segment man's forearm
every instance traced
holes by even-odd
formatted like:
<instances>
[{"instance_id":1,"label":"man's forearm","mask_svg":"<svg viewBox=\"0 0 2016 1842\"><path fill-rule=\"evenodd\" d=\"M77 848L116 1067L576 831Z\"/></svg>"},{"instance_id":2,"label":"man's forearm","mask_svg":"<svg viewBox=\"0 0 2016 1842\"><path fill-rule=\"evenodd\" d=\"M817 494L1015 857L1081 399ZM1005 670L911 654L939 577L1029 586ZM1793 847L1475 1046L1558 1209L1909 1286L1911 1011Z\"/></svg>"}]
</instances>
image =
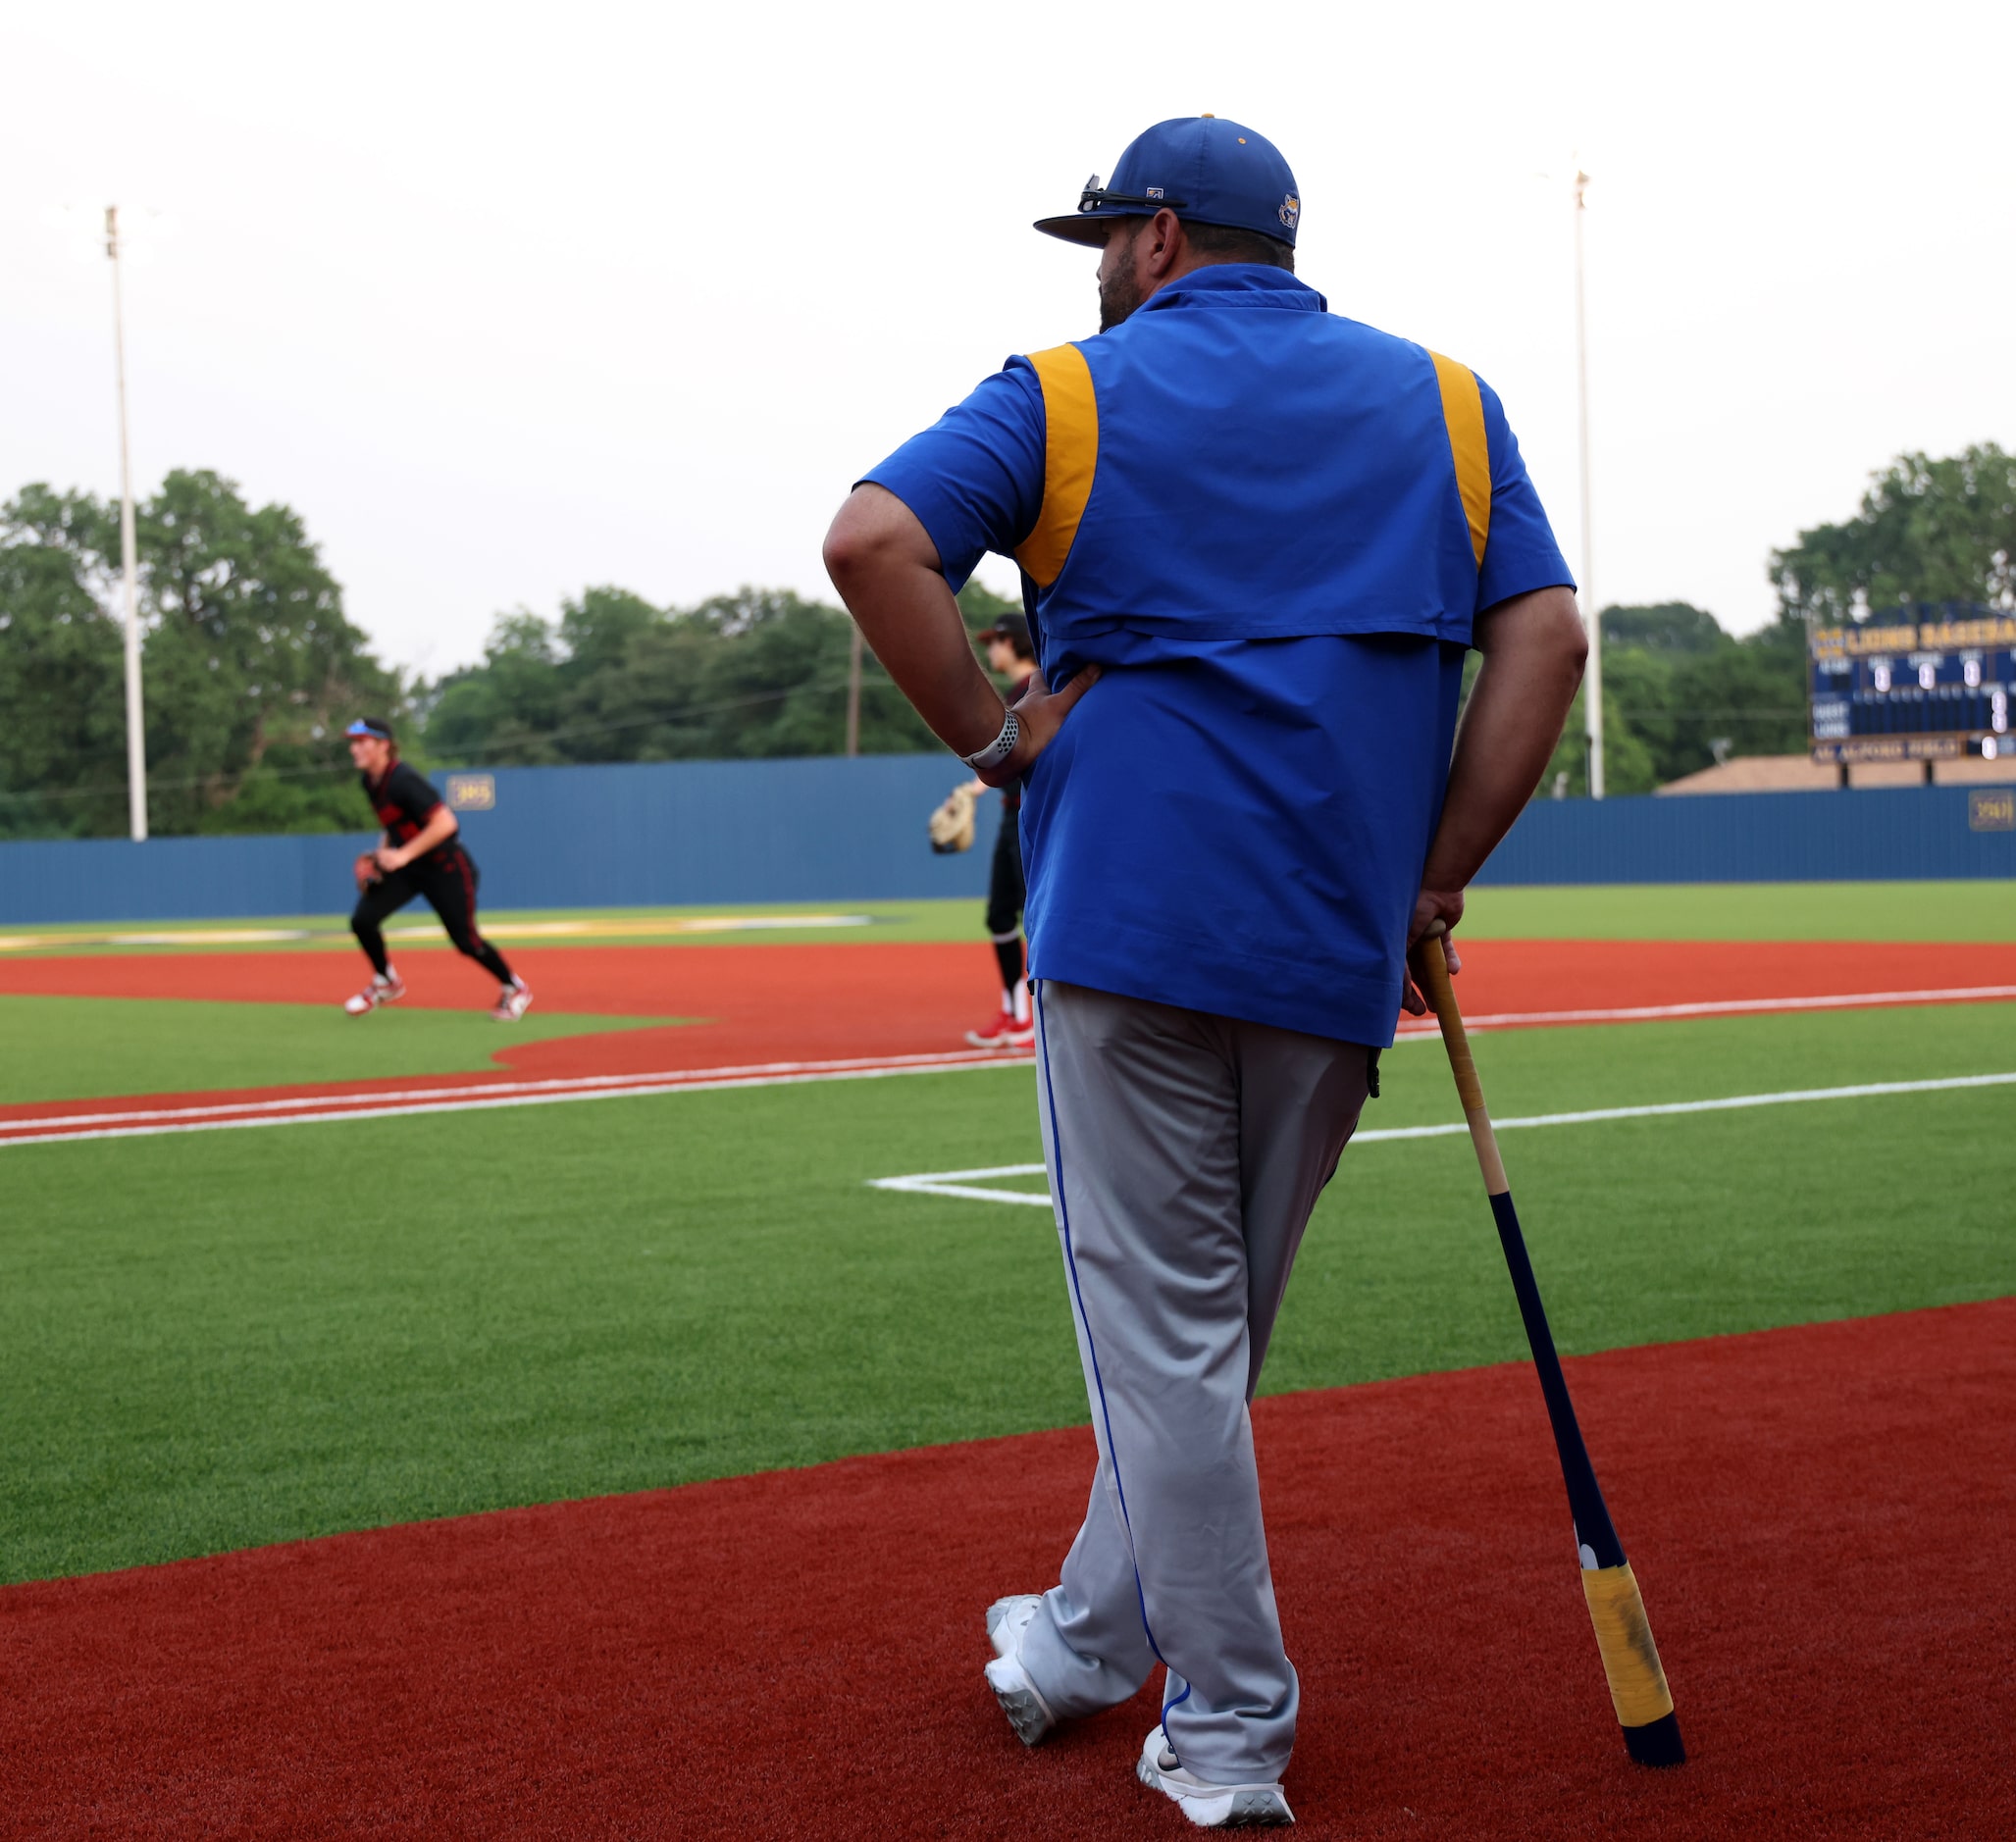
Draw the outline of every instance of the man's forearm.
<instances>
[{"instance_id":1,"label":"man's forearm","mask_svg":"<svg viewBox=\"0 0 2016 1842\"><path fill-rule=\"evenodd\" d=\"M880 487L858 486L836 520L824 552L829 573L876 658L937 737L957 755L971 755L986 747L1003 729L1003 699L978 662L955 597L939 566L937 553L907 509Z\"/></svg>"},{"instance_id":2,"label":"man's forearm","mask_svg":"<svg viewBox=\"0 0 2016 1842\"><path fill-rule=\"evenodd\" d=\"M1542 590L1502 604L1479 618L1476 640L1484 658L1465 712L1454 752L1442 819L1430 847L1422 880L1425 891L1454 892L1465 889L1530 798L1557 744L1581 675L1587 644L1572 592L1565 588Z\"/></svg>"}]
</instances>

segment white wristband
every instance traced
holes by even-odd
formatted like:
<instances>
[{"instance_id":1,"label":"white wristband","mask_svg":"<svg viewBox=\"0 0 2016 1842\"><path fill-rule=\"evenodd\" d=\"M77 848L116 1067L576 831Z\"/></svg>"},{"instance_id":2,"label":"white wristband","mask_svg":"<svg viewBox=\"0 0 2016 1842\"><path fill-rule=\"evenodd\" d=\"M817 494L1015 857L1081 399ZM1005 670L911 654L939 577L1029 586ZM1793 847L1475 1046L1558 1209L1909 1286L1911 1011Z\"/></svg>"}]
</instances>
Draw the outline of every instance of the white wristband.
<instances>
[{"instance_id":1,"label":"white wristband","mask_svg":"<svg viewBox=\"0 0 2016 1842\"><path fill-rule=\"evenodd\" d=\"M977 773L987 772L1007 761L1012 754L1017 744L1019 734L1018 720L1013 710L1007 710L1002 730L993 742L972 754L961 757L965 763Z\"/></svg>"}]
</instances>

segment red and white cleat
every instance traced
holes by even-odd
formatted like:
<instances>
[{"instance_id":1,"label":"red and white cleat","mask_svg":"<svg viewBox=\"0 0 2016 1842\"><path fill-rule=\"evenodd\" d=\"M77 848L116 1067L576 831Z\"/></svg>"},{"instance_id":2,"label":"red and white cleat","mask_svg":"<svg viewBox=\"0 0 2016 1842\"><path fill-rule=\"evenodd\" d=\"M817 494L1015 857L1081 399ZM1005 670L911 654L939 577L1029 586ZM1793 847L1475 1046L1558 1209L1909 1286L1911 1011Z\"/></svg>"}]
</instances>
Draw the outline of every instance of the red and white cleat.
<instances>
[{"instance_id":1,"label":"red and white cleat","mask_svg":"<svg viewBox=\"0 0 2016 1842\"><path fill-rule=\"evenodd\" d=\"M406 989L395 971L388 976L376 975L370 985L344 1001L345 1013L353 1017L365 1015L379 1007L403 998Z\"/></svg>"},{"instance_id":2,"label":"red and white cleat","mask_svg":"<svg viewBox=\"0 0 2016 1842\"><path fill-rule=\"evenodd\" d=\"M512 984L502 987L496 1004L489 1013L491 1019L499 1022L514 1021L522 1017L535 1000L533 995L523 982L514 980Z\"/></svg>"},{"instance_id":3,"label":"red and white cleat","mask_svg":"<svg viewBox=\"0 0 2016 1842\"><path fill-rule=\"evenodd\" d=\"M984 1028L966 1032L965 1041L975 1048L994 1049L1015 1049L1029 1047L1034 1041L1034 1019L1017 1020L1011 1012L1004 1011Z\"/></svg>"}]
</instances>

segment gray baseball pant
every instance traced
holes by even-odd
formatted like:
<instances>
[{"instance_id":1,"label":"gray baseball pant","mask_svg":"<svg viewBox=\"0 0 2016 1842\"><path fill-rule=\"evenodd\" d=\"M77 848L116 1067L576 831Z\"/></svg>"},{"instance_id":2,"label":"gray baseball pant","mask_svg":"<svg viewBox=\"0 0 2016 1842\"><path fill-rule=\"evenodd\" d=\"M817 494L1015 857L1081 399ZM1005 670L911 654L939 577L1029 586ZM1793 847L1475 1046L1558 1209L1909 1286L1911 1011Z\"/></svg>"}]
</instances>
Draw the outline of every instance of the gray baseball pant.
<instances>
[{"instance_id":1,"label":"gray baseball pant","mask_svg":"<svg viewBox=\"0 0 2016 1842\"><path fill-rule=\"evenodd\" d=\"M1356 1124L1368 1091L1368 1048L1045 980L1037 993L1039 1109L1069 1295L1100 1457L1085 1520L1019 1651L1024 1669L1059 1717L1087 1714L1132 1697L1160 1659L1167 1667L1163 1725L1181 1764L1206 1780L1225 1783L1277 1780L1292 1752L1299 1687L1283 1647L1266 1551L1248 1409L1290 1270L1311 1211Z\"/></svg>"}]
</instances>

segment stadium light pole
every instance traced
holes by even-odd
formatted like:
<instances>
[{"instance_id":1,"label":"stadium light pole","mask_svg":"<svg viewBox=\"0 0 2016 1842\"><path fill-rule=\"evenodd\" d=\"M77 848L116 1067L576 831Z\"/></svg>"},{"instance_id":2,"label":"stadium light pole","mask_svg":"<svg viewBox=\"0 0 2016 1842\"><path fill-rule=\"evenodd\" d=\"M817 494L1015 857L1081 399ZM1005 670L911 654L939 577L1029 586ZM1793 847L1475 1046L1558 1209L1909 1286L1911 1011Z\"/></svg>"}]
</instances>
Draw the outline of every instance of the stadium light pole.
<instances>
[{"instance_id":1,"label":"stadium light pole","mask_svg":"<svg viewBox=\"0 0 2016 1842\"><path fill-rule=\"evenodd\" d=\"M106 252L112 268L116 367L121 453L121 532L125 615L125 677L130 838L135 842L145 842L148 832L137 587L135 517L131 486L124 348L120 236L117 205L107 206L105 217Z\"/></svg>"},{"instance_id":2,"label":"stadium light pole","mask_svg":"<svg viewBox=\"0 0 2016 1842\"><path fill-rule=\"evenodd\" d=\"M1600 616L1593 589L1593 560L1584 263L1585 191L1590 179L1577 161L1573 183L1576 278L1576 299L1581 543L1581 593L1590 645L1584 682L1585 731L1588 748L1588 792L1593 800L1604 798L1603 696Z\"/></svg>"},{"instance_id":3,"label":"stadium light pole","mask_svg":"<svg viewBox=\"0 0 2016 1842\"><path fill-rule=\"evenodd\" d=\"M859 722L863 660L863 640L859 626L850 620L851 638L845 742L845 753L849 758L857 757L859 750Z\"/></svg>"}]
</instances>

